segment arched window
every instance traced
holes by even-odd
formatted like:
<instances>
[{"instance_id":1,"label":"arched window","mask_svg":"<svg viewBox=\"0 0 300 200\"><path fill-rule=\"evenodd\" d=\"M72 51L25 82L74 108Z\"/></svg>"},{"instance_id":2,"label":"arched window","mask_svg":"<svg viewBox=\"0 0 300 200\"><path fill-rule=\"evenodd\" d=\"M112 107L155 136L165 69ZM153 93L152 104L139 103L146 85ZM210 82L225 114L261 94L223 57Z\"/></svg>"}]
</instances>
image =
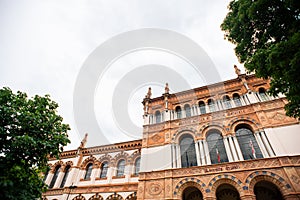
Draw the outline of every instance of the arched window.
<instances>
[{"instance_id":1,"label":"arched window","mask_svg":"<svg viewBox=\"0 0 300 200\"><path fill-rule=\"evenodd\" d=\"M206 112L206 110L205 103L203 101L200 101L199 104L200 113L203 114L207 113Z\"/></svg>"},{"instance_id":2,"label":"arched window","mask_svg":"<svg viewBox=\"0 0 300 200\"><path fill-rule=\"evenodd\" d=\"M156 123L160 123L161 121L161 115L160 111L156 111L155 113L155 117Z\"/></svg>"},{"instance_id":3,"label":"arched window","mask_svg":"<svg viewBox=\"0 0 300 200\"><path fill-rule=\"evenodd\" d=\"M135 164L135 169L134 167L135 171L134 169L134 175L138 175L140 170L140 157L136 159Z\"/></svg>"},{"instance_id":4,"label":"arched window","mask_svg":"<svg viewBox=\"0 0 300 200\"><path fill-rule=\"evenodd\" d=\"M59 164L57 167L56 165L55 171L53 177L49 186L49 188L53 188L54 186L60 171L61 166Z\"/></svg>"},{"instance_id":5,"label":"arched window","mask_svg":"<svg viewBox=\"0 0 300 200\"><path fill-rule=\"evenodd\" d=\"M219 163L228 162L228 159L224 144L223 139L219 131L215 130L213 130L209 132L207 137L206 140L208 145L209 153L211 161L212 164Z\"/></svg>"},{"instance_id":6,"label":"arched window","mask_svg":"<svg viewBox=\"0 0 300 200\"><path fill-rule=\"evenodd\" d=\"M191 109L190 105L186 104L184 107L185 112L186 116L187 117L191 117Z\"/></svg>"},{"instance_id":7,"label":"arched window","mask_svg":"<svg viewBox=\"0 0 300 200\"><path fill-rule=\"evenodd\" d=\"M64 173L65 173L63 177L63 179L61 183L60 188L63 188L65 184L70 170L71 166L69 165L68 164L65 168Z\"/></svg>"},{"instance_id":8,"label":"arched window","mask_svg":"<svg viewBox=\"0 0 300 200\"><path fill-rule=\"evenodd\" d=\"M92 163L89 163L86 168L86 172L85 175L84 180L88 180L92 177L91 176L93 165Z\"/></svg>"},{"instance_id":9,"label":"arched window","mask_svg":"<svg viewBox=\"0 0 300 200\"><path fill-rule=\"evenodd\" d=\"M182 117L181 112L181 108L182 107L178 106L175 108L176 116L177 114L177 119L180 119Z\"/></svg>"},{"instance_id":10,"label":"arched window","mask_svg":"<svg viewBox=\"0 0 300 200\"><path fill-rule=\"evenodd\" d=\"M48 176L50 168L49 170L48 166L44 176L43 181L44 182L45 182Z\"/></svg>"},{"instance_id":11,"label":"arched window","mask_svg":"<svg viewBox=\"0 0 300 200\"><path fill-rule=\"evenodd\" d=\"M258 158L263 158L263 156L257 143L256 139L253 134L251 130L247 128L243 127L238 127L236 130L236 136L240 147L244 158L246 160Z\"/></svg>"},{"instance_id":12,"label":"arched window","mask_svg":"<svg viewBox=\"0 0 300 200\"><path fill-rule=\"evenodd\" d=\"M266 96L266 92L264 88L259 88L259 94L261 101L267 101L268 99L267 94Z\"/></svg>"},{"instance_id":13,"label":"arched window","mask_svg":"<svg viewBox=\"0 0 300 200\"><path fill-rule=\"evenodd\" d=\"M208 100L208 104L210 112L212 112L216 111L215 104L214 100L210 99Z\"/></svg>"},{"instance_id":14,"label":"arched window","mask_svg":"<svg viewBox=\"0 0 300 200\"><path fill-rule=\"evenodd\" d=\"M233 100L235 104L236 107L242 106L241 100L239 94L235 93L234 95L233 93Z\"/></svg>"},{"instance_id":15,"label":"arched window","mask_svg":"<svg viewBox=\"0 0 300 200\"><path fill-rule=\"evenodd\" d=\"M180 144L181 162L182 167L186 167L197 166L196 154L195 149L195 145L193 137L189 135L184 135L180 140L179 144Z\"/></svg>"},{"instance_id":16,"label":"arched window","mask_svg":"<svg viewBox=\"0 0 300 200\"><path fill-rule=\"evenodd\" d=\"M230 99L226 94L223 98L223 105L224 105L226 109L228 109L232 108L231 101L230 103Z\"/></svg>"},{"instance_id":17,"label":"arched window","mask_svg":"<svg viewBox=\"0 0 300 200\"><path fill-rule=\"evenodd\" d=\"M104 162L103 162L101 167L100 178L106 178L107 176L108 166L108 162L106 161Z\"/></svg>"},{"instance_id":18,"label":"arched window","mask_svg":"<svg viewBox=\"0 0 300 200\"><path fill-rule=\"evenodd\" d=\"M117 167L117 171L116 176L119 177L123 176L124 175L125 165L125 159L124 161L123 159L119 161Z\"/></svg>"}]
</instances>

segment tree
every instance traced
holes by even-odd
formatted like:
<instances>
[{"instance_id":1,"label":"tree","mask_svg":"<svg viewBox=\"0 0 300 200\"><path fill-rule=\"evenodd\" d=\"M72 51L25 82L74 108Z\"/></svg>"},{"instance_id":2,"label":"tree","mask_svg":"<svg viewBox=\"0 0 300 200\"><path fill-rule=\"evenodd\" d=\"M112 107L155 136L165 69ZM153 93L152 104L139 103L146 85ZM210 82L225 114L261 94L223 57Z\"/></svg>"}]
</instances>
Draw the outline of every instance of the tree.
<instances>
[{"instance_id":1,"label":"tree","mask_svg":"<svg viewBox=\"0 0 300 200\"><path fill-rule=\"evenodd\" d=\"M56 109L59 105L51 100L49 95L42 97L37 95L32 98L27 98L27 94L20 92L14 93L8 88L0 89L0 180L0 199L4 199L8 200L13 199L30 200L40 198L42 193L48 187L43 183L42 173L46 172L47 168L47 163L49 156L54 156L58 157L63 150L63 146L70 142L67 135L67 130L70 130L69 125L62 123L63 118L56 113Z\"/></svg>"},{"instance_id":2,"label":"tree","mask_svg":"<svg viewBox=\"0 0 300 200\"><path fill-rule=\"evenodd\" d=\"M236 45L235 52L241 63L244 63L245 68L250 72L255 72L257 76L263 78L271 80L269 94L276 96L281 93L285 95L289 103L285 106L286 114L296 118L300 117L300 0L232 0L229 5L229 12L221 25L221 29L225 32L225 38Z\"/></svg>"}]
</instances>

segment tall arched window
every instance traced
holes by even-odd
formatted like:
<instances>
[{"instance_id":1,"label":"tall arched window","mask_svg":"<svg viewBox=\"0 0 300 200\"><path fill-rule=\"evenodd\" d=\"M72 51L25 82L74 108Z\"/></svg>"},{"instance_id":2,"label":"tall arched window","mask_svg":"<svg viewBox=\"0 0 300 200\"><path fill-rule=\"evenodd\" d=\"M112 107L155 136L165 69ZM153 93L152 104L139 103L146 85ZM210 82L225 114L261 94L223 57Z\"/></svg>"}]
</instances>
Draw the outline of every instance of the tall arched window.
<instances>
[{"instance_id":1,"label":"tall arched window","mask_svg":"<svg viewBox=\"0 0 300 200\"><path fill-rule=\"evenodd\" d=\"M60 188L63 188L65 184L70 170L71 166L69 165L68 164L65 168L64 173L65 173L63 177L63 179L61 183Z\"/></svg>"},{"instance_id":2,"label":"tall arched window","mask_svg":"<svg viewBox=\"0 0 300 200\"><path fill-rule=\"evenodd\" d=\"M160 123L161 121L161 115L160 111L156 111L155 113L155 117L156 123Z\"/></svg>"},{"instance_id":3,"label":"tall arched window","mask_svg":"<svg viewBox=\"0 0 300 200\"><path fill-rule=\"evenodd\" d=\"M267 101L268 99L267 94L266 96L266 92L264 88L259 88L259 95L261 100L263 101Z\"/></svg>"},{"instance_id":4,"label":"tall arched window","mask_svg":"<svg viewBox=\"0 0 300 200\"><path fill-rule=\"evenodd\" d=\"M216 111L215 103L214 100L210 99L208 100L208 104L210 112L212 112Z\"/></svg>"},{"instance_id":5,"label":"tall arched window","mask_svg":"<svg viewBox=\"0 0 300 200\"><path fill-rule=\"evenodd\" d=\"M186 117L190 117L191 115L191 109L190 105L186 104L184 107Z\"/></svg>"},{"instance_id":6,"label":"tall arched window","mask_svg":"<svg viewBox=\"0 0 300 200\"><path fill-rule=\"evenodd\" d=\"M101 167L100 178L106 178L107 176L108 166L108 162L106 161L102 163Z\"/></svg>"},{"instance_id":7,"label":"tall arched window","mask_svg":"<svg viewBox=\"0 0 300 200\"><path fill-rule=\"evenodd\" d=\"M181 162L182 167L186 167L197 166L196 154L195 149L195 145L193 137L189 135L184 135L180 140L179 144L180 144Z\"/></svg>"},{"instance_id":8,"label":"tall arched window","mask_svg":"<svg viewBox=\"0 0 300 200\"><path fill-rule=\"evenodd\" d=\"M178 106L175 108L176 116L177 114L177 119L180 119L182 117L181 112L181 108L182 107Z\"/></svg>"},{"instance_id":9,"label":"tall arched window","mask_svg":"<svg viewBox=\"0 0 300 200\"><path fill-rule=\"evenodd\" d=\"M219 163L228 162L228 159L224 144L223 139L220 132L216 130L213 130L209 132L206 139L208 145L209 153L211 161L212 164Z\"/></svg>"},{"instance_id":10,"label":"tall arched window","mask_svg":"<svg viewBox=\"0 0 300 200\"><path fill-rule=\"evenodd\" d=\"M233 93L233 100L236 107L242 106L241 100L239 94L235 93L234 95Z\"/></svg>"},{"instance_id":11,"label":"tall arched window","mask_svg":"<svg viewBox=\"0 0 300 200\"><path fill-rule=\"evenodd\" d=\"M199 104L200 113L203 114L207 113L206 112L206 110L205 103L203 101L200 101Z\"/></svg>"},{"instance_id":12,"label":"tall arched window","mask_svg":"<svg viewBox=\"0 0 300 200\"><path fill-rule=\"evenodd\" d=\"M49 172L50 169L48 167L47 169L44 176L43 181L45 182L48 176Z\"/></svg>"},{"instance_id":13,"label":"tall arched window","mask_svg":"<svg viewBox=\"0 0 300 200\"><path fill-rule=\"evenodd\" d=\"M117 171L116 176L119 177L123 176L124 175L125 165L125 160L123 159L119 161L117 167Z\"/></svg>"},{"instance_id":14,"label":"tall arched window","mask_svg":"<svg viewBox=\"0 0 300 200\"><path fill-rule=\"evenodd\" d=\"M138 175L140 170L140 157L136 159L135 163L134 167L135 165L134 171L134 175Z\"/></svg>"},{"instance_id":15,"label":"tall arched window","mask_svg":"<svg viewBox=\"0 0 300 200\"><path fill-rule=\"evenodd\" d=\"M92 163L89 163L86 168L86 172L85 175L84 180L88 180L92 177L91 176L93 165Z\"/></svg>"},{"instance_id":16,"label":"tall arched window","mask_svg":"<svg viewBox=\"0 0 300 200\"><path fill-rule=\"evenodd\" d=\"M244 158L246 160L258 158L263 158L263 156L255 138L251 130L248 128L241 126L236 129L236 136L240 147Z\"/></svg>"},{"instance_id":17,"label":"tall arched window","mask_svg":"<svg viewBox=\"0 0 300 200\"><path fill-rule=\"evenodd\" d=\"M54 186L60 171L61 166L59 164L57 167L56 165L55 171L53 177L49 186L49 188L53 188Z\"/></svg>"},{"instance_id":18,"label":"tall arched window","mask_svg":"<svg viewBox=\"0 0 300 200\"><path fill-rule=\"evenodd\" d=\"M224 105L226 109L230 109L232 107L230 99L226 94L223 98L223 105Z\"/></svg>"}]
</instances>

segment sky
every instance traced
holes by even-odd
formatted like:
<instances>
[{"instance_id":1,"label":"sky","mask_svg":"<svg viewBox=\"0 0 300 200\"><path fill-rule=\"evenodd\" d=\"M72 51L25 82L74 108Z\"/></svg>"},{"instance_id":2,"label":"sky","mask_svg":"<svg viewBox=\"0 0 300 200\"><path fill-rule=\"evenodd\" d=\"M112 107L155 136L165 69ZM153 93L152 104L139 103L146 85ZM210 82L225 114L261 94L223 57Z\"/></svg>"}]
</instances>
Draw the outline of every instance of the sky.
<instances>
[{"instance_id":1,"label":"sky","mask_svg":"<svg viewBox=\"0 0 300 200\"><path fill-rule=\"evenodd\" d=\"M18 1L0 0L0 87L9 87L14 91L25 91L29 96L50 94L51 98L59 104L58 114L64 118L64 123L70 124L71 128L69 135L71 142L65 149L74 149L78 147L85 133L89 133L87 146L92 146L138 139L142 138L143 110L142 102L148 87L152 87L152 97L159 96L164 92L165 81L169 83L171 93L202 86L212 82L206 75L206 70L213 70L217 81L236 78L232 65L236 64L242 68L234 53L234 46L224 39L224 33L219 27L228 11L227 6L230 0L190 0L186 1L164 0L153 0L149 1L137 0L112 0L102 1L98 0L76 1L46 0L42 1L38 0ZM195 44L203 50L196 51L203 60L199 74L191 61L179 54L184 54L184 42L191 43L188 48ZM137 34L142 34L140 38L157 44L154 48L145 47L132 49L128 48L139 42ZM165 40L170 45L176 46L177 50L170 51L162 47ZM100 64L106 56L113 56L109 63ZM123 47L129 49L124 53L119 49ZM152 37L151 33L158 33L158 38ZM190 58L194 59L194 54L189 54ZM115 51L110 52L111 48Z\"/></svg>"}]
</instances>

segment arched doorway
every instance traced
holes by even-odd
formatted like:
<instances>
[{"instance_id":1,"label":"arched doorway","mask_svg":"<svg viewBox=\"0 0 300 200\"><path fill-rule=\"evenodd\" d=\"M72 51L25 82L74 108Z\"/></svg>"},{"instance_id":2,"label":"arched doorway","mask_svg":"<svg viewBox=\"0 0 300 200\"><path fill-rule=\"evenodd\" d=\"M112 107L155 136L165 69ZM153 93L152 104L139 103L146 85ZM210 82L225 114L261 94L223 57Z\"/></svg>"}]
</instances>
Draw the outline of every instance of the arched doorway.
<instances>
[{"instance_id":1,"label":"arched doorway","mask_svg":"<svg viewBox=\"0 0 300 200\"><path fill-rule=\"evenodd\" d=\"M261 181L257 183L256 183L254 187L254 192L256 196L256 200L283 200L283 199L282 195L277 186L270 182L266 181Z\"/></svg>"},{"instance_id":2,"label":"arched doorway","mask_svg":"<svg viewBox=\"0 0 300 200\"><path fill-rule=\"evenodd\" d=\"M201 192L198 188L194 187L188 187L185 189L184 190L182 194L182 200L203 200L203 196Z\"/></svg>"},{"instance_id":3,"label":"arched doorway","mask_svg":"<svg viewBox=\"0 0 300 200\"><path fill-rule=\"evenodd\" d=\"M216 194L217 200L240 200L240 197L238 191L231 185L227 184L224 184L220 185L217 189Z\"/></svg>"}]
</instances>

